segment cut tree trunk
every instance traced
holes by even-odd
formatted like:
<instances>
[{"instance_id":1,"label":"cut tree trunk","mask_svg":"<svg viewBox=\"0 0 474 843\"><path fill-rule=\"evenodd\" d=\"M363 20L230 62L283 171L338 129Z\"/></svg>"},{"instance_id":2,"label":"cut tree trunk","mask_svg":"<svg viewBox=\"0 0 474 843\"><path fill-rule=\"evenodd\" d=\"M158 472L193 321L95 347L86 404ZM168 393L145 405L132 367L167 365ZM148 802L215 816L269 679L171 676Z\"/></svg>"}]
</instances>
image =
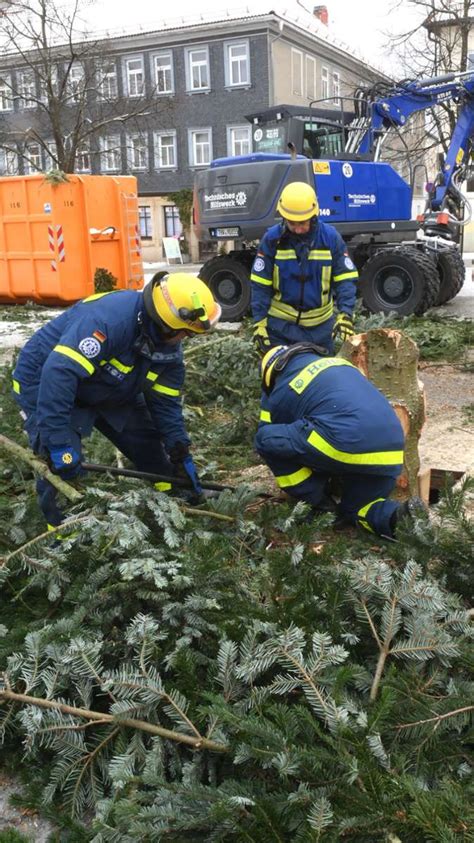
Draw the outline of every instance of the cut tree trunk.
<instances>
[{"instance_id":1,"label":"cut tree trunk","mask_svg":"<svg viewBox=\"0 0 474 843\"><path fill-rule=\"evenodd\" d=\"M418 445L421 433L426 417L425 393L423 383L419 380L417 368L419 356L418 348L415 342L402 332L391 329L374 329L346 340L338 354L358 367L379 390L388 398L400 421L405 435L405 453L403 470L397 481L396 497L405 498L418 493L418 476L420 468Z\"/></svg>"}]
</instances>

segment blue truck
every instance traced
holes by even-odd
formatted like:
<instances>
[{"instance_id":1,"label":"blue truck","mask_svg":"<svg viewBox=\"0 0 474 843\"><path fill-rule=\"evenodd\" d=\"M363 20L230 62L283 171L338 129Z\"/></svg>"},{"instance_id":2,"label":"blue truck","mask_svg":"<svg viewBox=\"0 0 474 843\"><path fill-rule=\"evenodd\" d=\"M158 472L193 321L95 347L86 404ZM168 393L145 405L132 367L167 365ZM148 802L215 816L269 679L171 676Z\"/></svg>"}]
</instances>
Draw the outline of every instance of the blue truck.
<instances>
[{"instance_id":1,"label":"blue truck","mask_svg":"<svg viewBox=\"0 0 474 843\"><path fill-rule=\"evenodd\" d=\"M471 209L460 187L469 175L474 127L474 73L467 72L397 83L390 88L359 89L353 96L346 111L346 97L339 110L319 100L306 107L280 105L246 117L252 124L253 152L247 155L217 159L195 177L194 228L200 241L234 241L235 248L227 254L214 256L203 265L200 274L222 306L224 319L235 322L247 312L250 304L250 271L258 242L266 229L278 220L275 209L282 188L290 182L304 181L316 187L322 219L334 225L342 235L360 275L359 291L367 311L420 315L433 306L447 303L463 286L465 270L462 255L462 233ZM382 145L389 131L398 131L403 144L403 130L411 115L449 102L457 104L458 116L445 157L438 154L439 167L436 176L426 184L426 207L416 219L412 219L413 169L408 183L391 165L380 160Z\"/></svg>"}]
</instances>

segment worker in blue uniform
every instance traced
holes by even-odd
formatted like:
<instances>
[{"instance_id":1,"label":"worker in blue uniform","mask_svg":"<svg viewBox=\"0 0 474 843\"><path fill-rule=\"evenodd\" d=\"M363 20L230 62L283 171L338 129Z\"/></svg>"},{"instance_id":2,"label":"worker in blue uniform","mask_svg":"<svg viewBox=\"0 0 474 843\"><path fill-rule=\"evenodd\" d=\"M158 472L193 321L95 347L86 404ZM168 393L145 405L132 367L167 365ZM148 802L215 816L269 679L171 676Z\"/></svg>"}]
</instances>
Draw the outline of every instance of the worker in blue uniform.
<instances>
[{"instance_id":1,"label":"worker in blue uniform","mask_svg":"<svg viewBox=\"0 0 474 843\"><path fill-rule=\"evenodd\" d=\"M221 311L208 288L198 277L188 274L159 272L142 291L122 290L93 295L77 303L46 324L33 335L20 352L13 375L13 394L20 407L31 448L49 461L53 471L67 481L81 474L82 442L96 427L141 471L189 477L197 494L203 490L189 449L190 441L183 419L181 396L185 373L181 340L185 337L204 334L217 323ZM36 485L40 504L49 526L61 524L63 515L56 504L56 488L41 478Z\"/></svg>"},{"instance_id":2,"label":"worker in blue uniform","mask_svg":"<svg viewBox=\"0 0 474 843\"><path fill-rule=\"evenodd\" d=\"M258 351L263 354L274 345L313 342L333 353L333 339L338 336L343 340L354 334L352 317L355 303L358 272L348 253L346 245L334 227L323 222L318 218L319 208L315 191L308 183L294 182L284 187L277 205L277 210L283 221L267 230L260 243L251 273L252 297L252 313L254 324L253 340ZM334 313L334 301L338 312Z\"/></svg>"},{"instance_id":3,"label":"worker in blue uniform","mask_svg":"<svg viewBox=\"0 0 474 843\"><path fill-rule=\"evenodd\" d=\"M271 469L279 487L291 496L309 503L316 512L327 509L327 484L331 477L338 477L343 492L336 512L340 521L359 526L390 539L394 538L397 521L401 515L415 515L425 509L421 500L415 497L402 504L388 498L403 467L404 437L400 422L389 402L355 366L342 358L326 356L324 349L312 344L296 344L290 347L280 345L269 350L261 360L263 389L260 423L255 442L256 449Z\"/></svg>"}]
</instances>

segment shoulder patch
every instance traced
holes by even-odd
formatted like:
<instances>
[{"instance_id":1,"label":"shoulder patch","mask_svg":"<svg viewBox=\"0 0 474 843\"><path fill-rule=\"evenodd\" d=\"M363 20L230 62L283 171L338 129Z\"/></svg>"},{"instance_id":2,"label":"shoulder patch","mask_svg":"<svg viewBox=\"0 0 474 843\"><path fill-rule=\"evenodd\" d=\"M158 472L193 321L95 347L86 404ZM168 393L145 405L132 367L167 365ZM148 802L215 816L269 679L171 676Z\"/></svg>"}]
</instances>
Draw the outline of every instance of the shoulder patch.
<instances>
[{"instance_id":1,"label":"shoulder patch","mask_svg":"<svg viewBox=\"0 0 474 843\"><path fill-rule=\"evenodd\" d=\"M100 353L101 347L99 341L92 336L82 339L79 343L79 349L83 355L87 358L92 358L96 356Z\"/></svg>"},{"instance_id":2,"label":"shoulder patch","mask_svg":"<svg viewBox=\"0 0 474 843\"><path fill-rule=\"evenodd\" d=\"M263 258L259 257L257 257L254 262L253 269L255 272L259 272L265 269L265 262Z\"/></svg>"}]
</instances>

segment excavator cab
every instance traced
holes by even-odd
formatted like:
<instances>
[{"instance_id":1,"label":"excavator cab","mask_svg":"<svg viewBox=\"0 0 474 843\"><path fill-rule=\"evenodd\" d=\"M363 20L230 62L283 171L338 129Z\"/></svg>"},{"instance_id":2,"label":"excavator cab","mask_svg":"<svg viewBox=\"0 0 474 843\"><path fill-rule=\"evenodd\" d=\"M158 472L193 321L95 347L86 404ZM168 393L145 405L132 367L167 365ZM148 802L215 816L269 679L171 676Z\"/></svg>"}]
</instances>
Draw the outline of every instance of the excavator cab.
<instances>
[{"instance_id":1,"label":"excavator cab","mask_svg":"<svg viewBox=\"0 0 474 843\"><path fill-rule=\"evenodd\" d=\"M355 115L341 109L301 107L290 105L283 105L245 116L252 125L253 149L255 153L272 154L288 153L288 143L292 144L297 154L303 155L310 159L336 158L344 152L349 124Z\"/></svg>"}]
</instances>

